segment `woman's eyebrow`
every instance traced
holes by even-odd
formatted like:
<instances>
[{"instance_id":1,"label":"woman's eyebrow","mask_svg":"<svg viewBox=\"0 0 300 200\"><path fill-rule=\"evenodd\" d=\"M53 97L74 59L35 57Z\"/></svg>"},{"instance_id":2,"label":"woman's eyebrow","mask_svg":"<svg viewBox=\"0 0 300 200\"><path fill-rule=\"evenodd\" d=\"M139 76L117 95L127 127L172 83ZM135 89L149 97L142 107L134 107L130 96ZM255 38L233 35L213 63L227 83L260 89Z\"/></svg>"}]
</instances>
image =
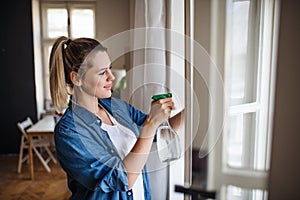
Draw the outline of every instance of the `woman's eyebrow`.
<instances>
[{"instance_id":1,"label":"woman's eyebrow","mask_svg":"<svg viewBox=\"0 0 300 200\"><path fill-rule=\"evenodd\" d=\"M101 72L106 71L107 68L101 68L101 70L100 68L98 72Z\"/></svg>"},{"instance_id":2,"label":"woman's eyebrow","mask_svg":"<svg viewBox=\"0 0 300 200\"><path fill-rule=\"evenodd\" d=\"M108 67L104 68L102 68L98 71L99 73L102 72L106 71L107 69L111 69L112 68L112 64L111 63Z\"/></svg>"}]
</instances>

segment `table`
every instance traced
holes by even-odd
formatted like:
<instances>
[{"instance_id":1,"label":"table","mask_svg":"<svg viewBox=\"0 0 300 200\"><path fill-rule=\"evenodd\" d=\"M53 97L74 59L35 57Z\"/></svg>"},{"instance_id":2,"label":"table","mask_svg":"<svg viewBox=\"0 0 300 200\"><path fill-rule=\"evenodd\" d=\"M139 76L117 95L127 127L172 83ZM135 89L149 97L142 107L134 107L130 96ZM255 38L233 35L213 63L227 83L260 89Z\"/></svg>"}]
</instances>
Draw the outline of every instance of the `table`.
<instances>
[{"instance_id":1,"label":"table","mask_svg":"<svg viewBox=\"0 0 300 200\"><path fill-rule=\"evenodd\" d=\"M34 180L34 167L33 163L32 144L32 137L37 136L53 136L55 124L54 117L53 115L49 115L47 116L46 116L41 119L26 131L28 136L28 142L29 160L30 170L31 180Z\"/></svg>"}]
</instances>

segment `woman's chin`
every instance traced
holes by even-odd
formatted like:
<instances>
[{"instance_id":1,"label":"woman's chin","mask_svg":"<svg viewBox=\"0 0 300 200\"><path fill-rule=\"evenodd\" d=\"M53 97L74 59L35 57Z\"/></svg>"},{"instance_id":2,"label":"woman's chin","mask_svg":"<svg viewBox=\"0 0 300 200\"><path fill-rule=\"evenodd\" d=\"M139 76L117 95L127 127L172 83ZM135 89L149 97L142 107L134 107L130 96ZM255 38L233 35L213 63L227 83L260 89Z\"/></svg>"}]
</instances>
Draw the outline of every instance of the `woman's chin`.
<instances>
[{"instance_id":1,"label":"woman's chin","mask_svg":"<svg viewBox=\"0 0 300 200\"><path fill-rule=\"evenodd\" d=\"M112 96L112 92L111 91L107 91L107 92L99 97L100 98L110 98Z\"/></svg>"}]
</instances>

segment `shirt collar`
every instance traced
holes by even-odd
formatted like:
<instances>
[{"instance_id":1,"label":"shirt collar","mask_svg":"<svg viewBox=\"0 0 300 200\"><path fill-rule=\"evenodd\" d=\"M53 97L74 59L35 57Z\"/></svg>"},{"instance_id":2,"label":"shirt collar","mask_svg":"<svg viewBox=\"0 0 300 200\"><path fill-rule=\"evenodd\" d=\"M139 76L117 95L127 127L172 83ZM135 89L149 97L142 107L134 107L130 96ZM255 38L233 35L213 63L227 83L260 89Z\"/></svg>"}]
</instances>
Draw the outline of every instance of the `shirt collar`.
<instances>
[{"instance_id":1,"label":"shirt collar","mask_svg":"<svg viewBox=\"0 0 300 200\"><path fill-rule=\"evenodd\" d=\"M76 117L80 118L84 121L89 124L93 124L94 123L99 119L101 123L101 121L96 115L80 105L75 103L71 100L70 99L69 105L69 109L73 110L72 111L76 116ZM99 97L98 102L101 106L102 106L111 114L112 114L111 109L111 98L101 99Z\"/></svg>"}]
</instances>

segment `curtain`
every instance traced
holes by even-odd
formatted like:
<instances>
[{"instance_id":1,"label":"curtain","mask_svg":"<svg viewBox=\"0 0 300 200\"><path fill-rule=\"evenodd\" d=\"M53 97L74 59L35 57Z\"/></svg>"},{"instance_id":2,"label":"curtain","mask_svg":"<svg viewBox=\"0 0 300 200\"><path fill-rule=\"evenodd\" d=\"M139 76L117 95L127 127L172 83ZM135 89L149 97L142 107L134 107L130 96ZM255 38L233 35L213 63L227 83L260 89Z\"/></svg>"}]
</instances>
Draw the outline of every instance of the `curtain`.
<instances>
[{"instance_id":1,"label":"curtain","mask_svg":"<svg viewBox=\"0 0 300 200\"><path fill-rule=\"evenodd\" d=\"M134 29L132 39L133 43L132 43L134 51L132 53L132 75L130 85L129 85L131 97L129 99L131 104L145 112L148 113L149 111L151 100L151 96L155 94L164 93L168 91L166 84L166 55L165 51L166 39L164 29L166 25L166 15L165 0L157 0L153 1L143 0L137 0L134 5L135 9L134 16ZM157 152L156 143L154 143L151 150L147 163L150 181L151 185L152 199L168 199L168 166L160 162ZM149 47L156 47L154 48L147 48Z\"/></svg>"}]
</instances>

